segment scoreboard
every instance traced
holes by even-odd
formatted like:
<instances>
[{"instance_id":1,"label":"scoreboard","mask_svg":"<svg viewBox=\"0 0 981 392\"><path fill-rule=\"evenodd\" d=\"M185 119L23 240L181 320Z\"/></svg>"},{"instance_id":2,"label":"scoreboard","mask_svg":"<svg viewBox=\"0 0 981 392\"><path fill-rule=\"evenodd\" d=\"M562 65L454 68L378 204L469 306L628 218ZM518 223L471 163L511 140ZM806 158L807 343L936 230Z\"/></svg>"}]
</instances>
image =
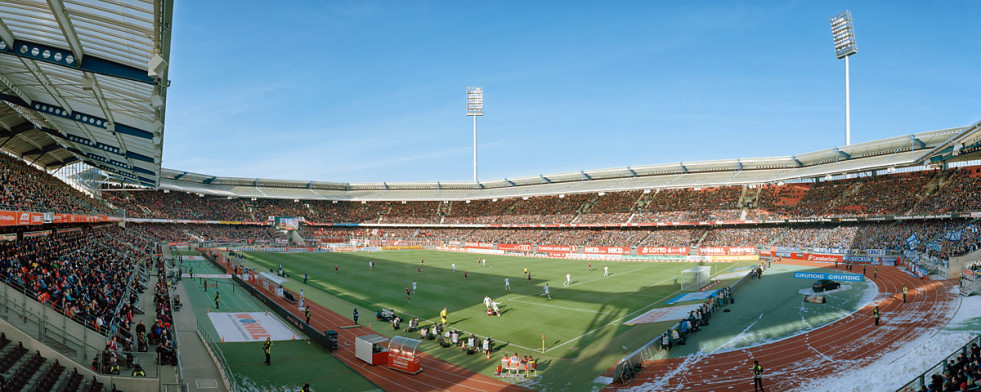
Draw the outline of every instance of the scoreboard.
<instances>
[{"instance_id":1,"label":"scoreboard","mask_svg":"<svg viewBox=\"0 0 981 392\"><path fill-rule=\"evenodd\" d=\"M277 230L284 230L288 231L293 230L297 230L299 226L299 218L295 217L274 217L274 228Z\"/></svg>"}]
</instances>

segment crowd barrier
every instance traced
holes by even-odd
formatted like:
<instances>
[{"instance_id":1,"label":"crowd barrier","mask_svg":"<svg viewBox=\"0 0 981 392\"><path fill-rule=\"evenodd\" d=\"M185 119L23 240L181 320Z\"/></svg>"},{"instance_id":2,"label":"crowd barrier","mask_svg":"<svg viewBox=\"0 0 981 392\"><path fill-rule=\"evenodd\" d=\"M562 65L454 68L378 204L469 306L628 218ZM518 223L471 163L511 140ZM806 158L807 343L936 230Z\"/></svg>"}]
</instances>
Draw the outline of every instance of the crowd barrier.
<instances>
[{"instance_id":1,"label":"crowd barrier","mask_svg":"<svg viewBox=\"0 0 981 392\"><path fill-rule=\"evenodd\" d=\"M978 335L963 346L927 370L916 376L908 383L899 388L896 392L912 392L919 391L923 385L928 385L927 381L928 377L934 374L942 374L947 368L949 360L956 360L959 355L963 355L969 358L969 349L972 344L976 344L981 345L981 335Z\"/></svg>"}]
</instances>

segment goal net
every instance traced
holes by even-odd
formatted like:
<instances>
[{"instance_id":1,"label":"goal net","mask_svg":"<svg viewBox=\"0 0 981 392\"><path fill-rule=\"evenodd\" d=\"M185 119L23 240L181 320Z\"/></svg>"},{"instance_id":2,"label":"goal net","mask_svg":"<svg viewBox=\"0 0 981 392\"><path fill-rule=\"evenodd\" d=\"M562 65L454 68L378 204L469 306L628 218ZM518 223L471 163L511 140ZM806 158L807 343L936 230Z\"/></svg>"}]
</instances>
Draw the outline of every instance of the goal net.
<instances>
[{"instance_id":1,"label":"goal net","mask_svg":"<svg viewBox=\"0 0 981 392\"><path fill-rule=\"evenodd\" d=\"M711 266L697 266L682 271L679 282L683 291L696 291L709 284L711 276Z\"/></svg>"}]
</instances>

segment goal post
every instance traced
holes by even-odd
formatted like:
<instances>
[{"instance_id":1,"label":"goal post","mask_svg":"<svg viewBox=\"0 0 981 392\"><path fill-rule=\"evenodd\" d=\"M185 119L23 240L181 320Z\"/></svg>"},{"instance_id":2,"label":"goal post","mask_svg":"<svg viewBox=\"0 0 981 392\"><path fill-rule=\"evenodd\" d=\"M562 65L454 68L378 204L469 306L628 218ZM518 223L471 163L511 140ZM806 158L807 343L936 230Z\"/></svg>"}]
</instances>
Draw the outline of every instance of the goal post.
<instances>
[{"instance_id":1,"label":"goal post","mask_svg":"<svg viewBox=\"0 0 981 392\"><path fill-rule=\"evenodd\" d=\"M711 266L697 266L682 271L679 282L683 291L696 291L709 284L711 277Z\"/></svg>"}]
</instances>

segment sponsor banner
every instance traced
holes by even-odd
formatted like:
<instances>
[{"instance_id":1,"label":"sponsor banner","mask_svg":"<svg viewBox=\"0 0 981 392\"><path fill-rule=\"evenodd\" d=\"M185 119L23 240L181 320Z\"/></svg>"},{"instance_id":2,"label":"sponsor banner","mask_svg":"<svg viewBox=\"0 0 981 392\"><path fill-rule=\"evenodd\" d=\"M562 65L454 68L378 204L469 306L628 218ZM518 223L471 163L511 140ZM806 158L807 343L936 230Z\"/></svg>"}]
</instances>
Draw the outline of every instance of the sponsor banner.
<instances>
[{"instance_id":1,"label":"sponsor banner","mask_svg":"<svg viewBox=\"0 0 981 392\"><path fill-rule=\"evenodd\" d=\"M267 338L276 341L294 340L303 335L295 332L275 316L260 312L248 313L226 313L210 312L208 316L219 335L227 342L258 342L263 341Z\"/></svg>"},{"instance_id":2,"label":"sponsor banner","mask_svg":"<svg viewBox=\"0 0 981 392\"><path fill-rule=\"evenodd\" d=\"M866 249L866 254L873 256L882 256L886 255L886 250L884 249Z\"/></svg>"},{"instance_id":3,"label":"sponsor banner","mask_svg":"<svg viewBox=\"0 0 981 392\"><path fill-rule=\"evenodd\" d=\"M465 242L463 247L470 248L487 249L491 249L495 248L493 243L471 242Z\"/></svg>"},{"instance_id":4,"label":"sponsor banner","mask_svg":"<svg viewBox=\"0 0 981 392\"><path fill-rule=\"evenodd\" d=\"M969 269L965 268L963 269L962 270L961 275L964 279L969 280L973 282L976 278L976 273Z\"/></svg>"},{"instance_id":5,"label":"sponsor banner","mask_svg":"<svg viewBox=\"0 0 981 392\"><path fill-rule=\"evenodd\" d=\"M638 247L637 255L688 255L691 250L687 247L661 247L647 246Z\"/></svg>"},{"instance_id":6,"label":"sponsor banner","mask_svg":"<svg viewBox=\"0 0 981 392\"><path fill-rule=\"evenodd\" d=\"M538 245L537 251L541 253L570 253L578 251L578 246L558 245Z\"/></svg>"},{"instance_id":7,"label":"sponsor banner","mask_svg":"<svg viewBox=\"0 0 981 392\"><path fill-rule=\"evenodd\" d=\"M857 274L826 273L813 272L794 272L793 277L796 279L816 280L827 279L835 281L840 281L859 282L863 281L863 275Z\"/></svg>"},{"instance_id":8,"label":"sponsor banner","mask_svg":"<svg viewBox=\"0 0 981 392\"><path fill-rule=\"evenodd\" d=\"M757 255L757 248L752 246L742 246L738 247L698 247L698 255L717 256L751 255Z\"/></svg>"},{"instance_id":9,"label":"sponsor banner","mask_svg":"<svg viewBox=\"0 0 981 392\"><path fill-rule=\"evenodd\" d=\"M824 296L816 295L805 295L804 301L806 302L815 303L826 303L826 299Z\"/></svg>"},{"instance_id":10,"label":"sponsor banner","mask_svg":"<svg viewBox=\"0 0 981 392\"><path fill-rule=\"evenodd\" d=\"M497 245L497 249L503 251L531 252L534 247L530 244L500 244Z\"/></svg>"},{"instance_id":11,"label":"sponsor banner","mask_svg":"<svg viewBox=\"0 0 981 392\"><path fill-rule=\"evenodd\" d=\"M831 262L843 262L843 255L814 254L804 254L803 259L808 261Z\"/></svg>"},{"instance_id":12,"label":"sponsor banner","mask_svg":"<svg viewBox=\"0 0 981 392\"><path fill-rule=\"evenodd\" d=\"M584 253L589 254L621 255L629 255L632 247L616 247L594 246L584 246Z\"/></svg>"}]
</instances>

